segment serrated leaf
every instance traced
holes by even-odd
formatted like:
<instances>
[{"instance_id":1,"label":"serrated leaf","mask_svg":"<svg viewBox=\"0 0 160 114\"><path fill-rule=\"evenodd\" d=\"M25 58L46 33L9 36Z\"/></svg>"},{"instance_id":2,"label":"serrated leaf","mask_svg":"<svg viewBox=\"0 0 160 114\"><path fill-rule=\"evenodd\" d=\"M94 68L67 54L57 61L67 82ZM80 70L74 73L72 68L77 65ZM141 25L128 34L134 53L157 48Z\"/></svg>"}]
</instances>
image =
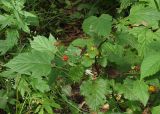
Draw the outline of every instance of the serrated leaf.
<instances>
[{"instance_id":1,"label":"serrated leaf","mask_svg":"<svg viewBox=\"0 0 160 114\"><path fill-rule=\"evenodd\" d=\"M118 84L115 88L119 93L124 95L125 98L131 100L136 101L140 101L142 103L144 104L142 105L146 106L147 103L149 98L148 87L148 86L142 79L141 81L139 80L134 81L132 80L127 79L127 81L126 79L122 85Z\"/></svg>"},{"instance_id":2,"label":"serrated leaf","mask_svg":"<svg viewBox=\"0 0 160 114\"><path fill-rule=\"evenodd\" d=\"M2 29L13 24L15 20L14 17L15 16L9 15L5 15L7 14L3 15L0 15L0 27L1 25L0 29Z\"/></svg>"},{"instance_id":3,"label":"serrated leaf","mask_svg":"<svg viewBox=\"0 0 160 114\"><path fill-rule=\"evenodd\" d=\"M151 7L146 7L143 5L135 5L134 7L133 5L130 11L130 14L128 18L130 22L132 22L134 24L141 24L145 23L145 25L151 27L149 26L156 28L158 27L158 22L160 19L160 12L159 12L155 9Z\"/></svg>"},{"instance_id":4,"label":"serrated leaf","mask_svg":"<svg viewBox=\"0 0 160 114\"><path fill-rule=\"evenodd\" d=\"M12 47L16 45L18 41L19 35L18 31L14 29L8 29L6 32L6 40L0 40L0 49L1 55L5 54L9 49L14 48Z\"/></svg>"},{"instance_id":5,"label":"serrated leaf","mask_svg":"<svg viewBox=\"0 0 160 114\"><path fill-rule=\"evenodd\" d=\"M125 46L129 45L133 47L131 48L137 48L138 46L137 39L132 35L126 32L119 32L117 35L118 38L117 39L118 44Z\"/></svg>"},{"instance_id":6,"label":"serrated leaf","mask_svg":"<svg viewBox=\"0 0 160 114\"><path fill-rule=\"evenodd\" d=\"M80 55L82 50L77 47L75 47L71 45L70 44L65 52L66 56L67 54L69 58L69 60L71 63L75 63L79 62L80 58Z\"/></svg>"},{"instance_id":7,"label":"serrated leaf","mask_svg":"<svg viewBox=\"0 0 160 114\"><path fill-rule=\"evenodd\" d=\"M126 79L126 81L125 79L123 85L119 84L118 83L115 87L115 90L118 91L119 94L123 94L124 96L124 98L131 100L137 100L137 99L134 93L133 88L133 80Z\"/></svg>"},{"instance_id":8,"label":"serrated leaf","mask_svg":"<svg viewBox=\"0 0 160 114\"><path fill-rule=\"evenodd\" d=\"M138 54L143 57L144 56L148 54L150 49L149 50L149 45L154 42L156 41L154 40L159 40L159 35L158 37L157 32L154 32L149 29L148 29L144 27L135 27L128 32L133 35L135 35L133 36L137 38L137 47L136 49L138 50Z\"/></svg>"},{"instance_id":9,"label":"serrated leaf","mask_svg":"<svg viewBox=\"0 0 160 114\"><path fill-rule=\"evenodd\" d=\"M86 56L85 55L82 59L81 64L85 67L90 67L95 61L95 60Z\"/></svg>"},{"instance_id":10,"label":"serrated leaf","mask_svg":"<svg viewBox=\"0 0 160 114\"><path fill-rule=\"evenodd\" d=\"M136 80L133 84L133 91L137 98L142 104L143 102L143 104L145 107L147 103L149 98L148 87L148 86L145 82L141 80L140 82L140 80Z\"/></svg>"},{"instance_id":11,"label":"serrated leaf","mask_svg":"<svg viewBox=\"0 0 160 114\"><path fill-rule=\"evenodd\" d=\"M16 86L18 86L18 90L19 90L22 96L23 98L25 94L25 92L30 92L30 90L29 85L25 79L21 78L19 84Z\"/></svg>"},{"instance_id":12,"label":"serrated leaf","mask_svg":"<svg viewBox=\"0 0 160 114\"><path fill-rule=\"evenodd\" d=\"M6 64L4 65L7 67L11 69L12 71L17 72L23 74L27 74L31 75L32 74L34 76L39 76L48 75L50 73L51 69L51 61L53 58L49 55L48 54L43 52L43 53L41 52L33 51L29 53L22 53L15 57Z\"/></svg>"},{"instance_id":13,"label":"serrated leaf","mask_svg":"<svg viewBox=\"0 0 160 114\"><path fill-rule=\"evenodd\" d=\"M32 48L38 51L42 52L46 52L50 53L54 55L57 51L57 49L54 45L54 44L56 41L54 37L50 37L48 40L46 37L42 36L38 36L34 37L34 40L30 42Z\"/></svg>"},{"instance_id":14,"label":"serrated leaf","mask_svg":"<svg viewBox=\"0 0 160 114\"><path fill-rule=\"evenodd\" d=\"M105 104L105 95L107 91L107 84L105 80L101 79L98 80L94 81L89 80L84 82L83 82L80 88L81 94L85 96L86 103L88 104L91 109L96 111L99 107L101 104L102 106L104 102Z\"/></svg>"},{"instance_id":15,"label":"serrated leaf","mask_svg":"<svg viewBox=\"0 0 160 114\"><path fill-rule=\"evenodd\" d=\"M153 107L151 110L152 114L159 114L160 112L160 106L155 106L157 107Z\"/></svg>"},{"instance_id":16,"label":"serrated leaf","mask_svg":"<svg viewBox=\"0 0 160 114\"><path fill-rule=\"evenodd\" d=\"M103 14L99 17L92 16L84 20L82 27L84 32L87 34L91 35L95 33L96 34L100 36L106 36L110 34L111 30L112 21L112 17L111 16L106 14Z\"/></svg>"},{"instance_id":17,"label":"serrated leaf","mask_svg":"<svg viewBox=\"0 0 160 114\"><path fill-rule=\"evenodd\" d=\"M81 66L74 66L76 67L71 67L69 71L69 75L72 80L76 82L80 81L84 73L84 68ZM75 71L76 71L76 72L75 73Z\"/></svg>"},{"instance_id":18,"label":"serrated leaf","mask_svg":"<svg viewBox=\"0 0 160 114\"><path fill-rule=\"evenodd\" d=\"M24 16L25 16L25 22L32 25L39 25L39 21L37 16L29 12L25 11L20 11L19 13Z\"/></svg>"},{"instance_id":19,"label":"serrated leaf","mask_svg":"<svg viewBox=\"0 0 160 114\"><path fill-rule=\"evenodd\" d=\"M160 55L158 52L157 54L147 55L149 56L145 57L141 65L141 79L145 78L146 77L150 76L156 73L160 70Z\"/></svg>"},{"instance_id":20,"label":"serrated leaf","mask_svg":"<svg viewBox=\"0 0 160 114\"><path fill-rule=\"evenodd\" d=\"M123 54L124 53L123 48L121 45L113 44L112 44L108 42L106 44L105 42L102 46L102 51L103 55L105 55L108 59L108 61L114 62L118 64L122 64Z\"/></svg>"},{"instance_id":21,"label":"serrated leaf","mask_svg":"<svg viewBox=\"0 0 160 114\"><path fill-rule=\"evenodd\" d=\"M32 78L30 82L33 88L38 90L43 93L49 91L50 89L48 83L44 80L40 78ZM44 86L39 86L42 85Z\"/></svg>"}]
</instances>

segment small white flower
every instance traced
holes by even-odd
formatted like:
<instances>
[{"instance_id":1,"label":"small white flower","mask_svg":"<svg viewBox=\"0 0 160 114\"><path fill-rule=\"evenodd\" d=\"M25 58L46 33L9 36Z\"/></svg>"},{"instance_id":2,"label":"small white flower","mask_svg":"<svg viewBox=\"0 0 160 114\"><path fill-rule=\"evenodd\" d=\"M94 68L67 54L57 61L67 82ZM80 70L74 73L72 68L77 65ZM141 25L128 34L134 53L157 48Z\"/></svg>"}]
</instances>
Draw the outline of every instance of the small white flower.
<instances>
[{"instance_id":1,"label":"small white flower","mask_svg":"<svg viewBox=\"0 0 160 114\"><path fill-rule=\"evenodd\" d=\"M94 74L93 75L92 70L88 69L86 69L85 72L86 76L87 75L93 76Z\"/></svg>"}]
</instances>

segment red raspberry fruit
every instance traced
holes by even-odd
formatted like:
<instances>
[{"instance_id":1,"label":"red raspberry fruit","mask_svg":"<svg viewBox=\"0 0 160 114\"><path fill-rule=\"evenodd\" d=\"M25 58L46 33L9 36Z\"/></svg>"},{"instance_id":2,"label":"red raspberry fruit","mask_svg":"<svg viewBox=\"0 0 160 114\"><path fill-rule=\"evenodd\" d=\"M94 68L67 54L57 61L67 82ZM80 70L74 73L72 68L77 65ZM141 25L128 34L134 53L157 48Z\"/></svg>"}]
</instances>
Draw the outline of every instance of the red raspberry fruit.
<instances>
[{"instance_id":1,"label":"red raspberry fruit","mask_svg":"<svg viewBox=\"0 0 160 114\"><path fill-rule=\"evenodd\" d=\"M63 55L62 60L64 61L66 61L70 58L66 55Z\"/></svg>"}]
</instances>

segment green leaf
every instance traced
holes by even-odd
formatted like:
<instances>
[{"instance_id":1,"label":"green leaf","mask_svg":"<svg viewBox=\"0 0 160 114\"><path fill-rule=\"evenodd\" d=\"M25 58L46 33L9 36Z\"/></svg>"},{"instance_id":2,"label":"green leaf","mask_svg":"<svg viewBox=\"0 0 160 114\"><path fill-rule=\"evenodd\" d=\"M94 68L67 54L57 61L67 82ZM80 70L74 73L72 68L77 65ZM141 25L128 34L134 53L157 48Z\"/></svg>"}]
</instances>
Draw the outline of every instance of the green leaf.
<instances>
[{"instance_id":1,"label":"green leaf","mask_svg":"<svg viewBox=\"0 0 160 114\"><path fill-rule=\"evenodd\" d=\"M133 80L127 79L125 81L124 79L123 85L119 84L116 84L115 89L115 90L119 92L119 94L123 94L124 96L124 98L131 100L137 100L135 93L134 95L133 86Z\"/></svg>"},{"instance_id":2,"label":"green leaf","mask_svg":"<svg viewBox=\"0 0 160 114\"><path fill-rule=\"evenodd\" d=\"M141 104L142 102L145 107L147 103L149 98L148 87L148 86L145 82L141 80L140 82L140 80L136 80L133 84L133 91L139 101L141 101Z\"/></svg>"},{"instance_id":3,"label":"green leaf","mask_svg":"<svg viewBox=\"0 0 160 114\"><path fill-rule=\"evenodd\" d=\"M160 106L155 106L157 107L153 107L151 110L152 114L159 114L160 112Z\"/></svg>"},{"instance_id":4,"label":"green leaf","mask_svg":"<svg viewBox=\"0 0 160 114\"><path fill-rule=\"evenodd\" d=\"M31 81L30 82L33 88L38 90L42 92L42 93L46 92L50 90L48 83L41 78L31 78ZM42 85L44 86L39 86Z\"/></svg>"},{"instance_id":5,"label":"green leaf","mask_svg":"<svg viewBox=\"0 0 160 114\"><path fill-rule=\"evenodd\" d=\"M86 56L83 56L81 63L82 65L86 67L90 67L95 61L95 60Z\"/></svg>"},{"instance_id":6,"label":"green leaf","mask_svg":"<svg viewBox=\"0 0 160 114\"><path fill-rule=\"evenodd\" d=\"M21 78L19 84L16 86L18 86L18 90L19 90L22 96L23 98L26 92L30 92L31 91L29 87L29 85L25 79L23 78Z\"/></svg>"},{"instance_id":7,"label":"green leaf","mask_svg":"<svg viewBox=\"0 0 160 114\"><path fill-rule=\"evenodd\" d=\"M107 91L107 85L106 81L102 79L99 79L94 81L90 80L83 82L80 88L81 94L85 96L86 103L88 104L91 109L95 111L99 109L99 106L104 104L106 100L105 99L105 95Z\"/></svg>"},{"instance_id":8,"label":"green leaf","mask_svg":"<svg viewBox=\"0 0 160 114\"><path fill-rule=\"evenodd\" d=\"M141 65L141 79L145 78L146 77L150 76L156 73L160 70L160 55L158 52L157 54L153 54L149 55L146 57L144 59Z\"/></svg>"},{"instance_id":9,"label":"green leaf","mask_svg":"<svg viewBox=\"0 0 160 114\"><path fill-rule=\"evenodd\" d=\"M149 4L147 5L153 8L157 9L155 1L156 3L157 1L157 4L160 8L160 1L158 0L139 0L142 1L147 2Z\"/></svg>"},{"instance_id":10,"label":"green leaf","mask_svg":"<svg viewBox=\"0 0 160 114\"><path fill-rule=\"evenodd\" d=\"M125 61L123 61L123 56L124 50L122 46L117 44L112 44L109 42L107 42L103 44L102 47L102 52L103 56L106 56L108 60L109 61L114 62L118 64L123 64L121 63Z\"/></svg>"},{"instance_id":11,"label":"green leaf","mask_svg":"<svg viewBox=\"0 0 160 114\"><path fill-rule=\"evenodd\" d=\"M138 50L138 54L141 56L144 56L148 54L149 53L150 53L149 45L154 42L156 41L154 40L159 40L159 35L158 37L157 32L154 32L149 29L148 29L144 27L135 27L128 32L133 35L133 36L137 38L137 47L136 49Z\"/></svg>"},{"instance_id":12,"label":"green leaf","mask_svg":"<svg viewBox=\"0 0 160 114\"><path fill-rule=\"evenodd\" d=\"M125 46L129 46L128 45L132 46L132 48L137 48L138 47L137 43L138 45L137 40L137 38L133 36L134 35L127 33L129 32L118 32L117 35L118 38L117 39L118 44Z\"/></svg>"},{"instance_id":13,"label":"green leaf","mask_svg":"<svg viewBox=\"0 0 160 114\"><path fill-rule=\"evenodd\" d=\"M0 49L1 55L5 54L9 49L14 48L12 47L16 45L18 41L19 35L18 31L15 29L8 29L6 32L6 40L0 40Z\"/></svg>"},{"instance_id":14,"label":"green leaf","mask_svg":"<svg viewBox=\"0 0 160 114\"><path fill-rule=\"evenodd\" d=\"M142 103L144 104L142 105L146 106L147 103L149 98L148 87L148 86L143 80L139 81L141 80L132 81L134 80L127 79L127 81L126 79L122 85L118 84L116 85L115 90L116 90L121 94L123 94L125 98L131 100L136 101L140 101Z\"/></svg>"},{"instance_id":15,"label":"green leaf","mask_svg":"<svg viewBox=\"0 0 160 114\"><path fill-rule=\"evenodd\" d=\"M31 43L31 47L36 50L42 52L47 52L53 54L55 54L57 51L57 49L54 45L54 44L56 41L54 37L50 36L48 40L46 37L42 36L38 36L34 37L34 40L29 43Z\"/></svg>"},{"instance_id":16,"label":"green leaf","mask_svg":"<svg viewBox=\"0 0 160 114\"><path fill-rule=\"evenodd\" d=\"M70 44L65 52L66 56L67 54L69 58L69 62L74 63L76 63L80 61L80 55L82 50L77 47L75 47L71 45Z\"/></svg>"},{"instance_id":17,"label":"green leaf","mask_svg":"<svg viewBox=\"0 0 160 114\"><path fill-rule=\"evenodd\" d=\"M25 16L25 22L32 25L38 25L39 23L38 17L35 15L29 12L25 11L20 11L19 13L24 16Z\"/></svg>"},{"instance_id":18,"label":"green leaf","mask_svg":"<svg viewBox=\"0 0 160 114\"><path fill-rule=\"evenodd\" d=\"M146 6L139 4L141 5L136 5L131 8L129 17L128 18L131 23L136 24L141 24L146 23L144 24L150 27L158 28L158 22L160 19L160 12L159 12L155 9L151 7L144 7Z\"/></svg>"},{"instance_id":19,"label":"green leaf","mask_svg":"<svg viewBox=\"0 0 160 114\"><path fill-rule=\"evenodd\" d=\"M87 34L91 35L95 33L96 34L100 36L108 36L110 34L112 25L112 17L110 15L106 14L103 14L99 17L92 16L84 20L82 27L84 32Z\"/></svg>"},{"instance_id":20,"label":"green leaf","mask_svg":"<svg viewBox=\"0 0 160 114\"><path fill-rule=\"evenodd\" d=\"M35 51L33 51L29 53L22 53L17 56L11 60L6 64L4 65L9 68L13 71L23 74L28 74L33 73L31 74L35 76L39 76L48 75L50 73L51 69L51 61L53 58L49 55L48 54L43 52L43 53Z\"/></svg>"},{"instance_id":21,"label":"green leaf","mask_svg":"<svg viewBox=\"0 0 160 114\"><path fill-rule=\"evenodd\" d=\"M4 90L1 89L0 92L0 102L1 100L0 105L0 109L5 109L7 105L8 97Z\"/></svg>"},{"instance_id":22,"label":"green leaf","mask_svg":"<svg viewBox=\"0 0 160 114\"><path fill-rule=\"evenodd\" d=\"M134 0L120 0L121 5L120 6L120 12L124 9L125 9L132 4Z\"/></svg>"},{"instance_id":23,"label":"green leaf","mask_svg":"<svg viewBox=\"0 0 160 114\"><path fill-rule=\"evenodd\" d=\"M9 9L12 9L13 11L14 7L13 5L12 5L10 0L0 0L3 5Z\"/></svg>"},{"instance_id":24,"label":"green leaf","mask_svg":"<svg viewBox=\"0 0 160 114\"><path fill-rule=\"evenodd\" d=\"M43 105L44 109L49 113L47 114L54 114L52 109L53 108L47 105Z\"/></svg>"},{"instance_id":25,"label":"green leaf","mask_svg":"<svg viewBox=\"0 0 160 114\"><path fill-rule=\"evenodd\" d=\"M20 14L18 14L20 13L16 11L18 10L14 10L13 12L16 19L15 24L17 27L18 25L18 28L23 30L24 32L29 33L30 33L30 30L28 26L30 24L27 23L22 19Z\"/></svg>"},{"instance_id":26,"label":"green leaf","mask_svg":"<svg viewBox=\"0 0 160 114\"><path fill-rule=\"evenodd\" d=\"M8 15L4 14L6 15L0 15L0 27L1 25L0 29L2 29L8 26L11 26L14 22L15 20L13 15Z\"/></svg>"},{"instance_id":27,"label":"green leaf","mask_svg":"<svg viewBox=\"0 0 160 114\"><path fill-rule=\"evenodd\" d=\"M69 75L72 80L76 82L80 81L84 73L84 68L81 66L74 66L76 67L71 67L69 71ZM75 71L76 71L76 72L75 73Z\"/></svg>"}]
</instances>

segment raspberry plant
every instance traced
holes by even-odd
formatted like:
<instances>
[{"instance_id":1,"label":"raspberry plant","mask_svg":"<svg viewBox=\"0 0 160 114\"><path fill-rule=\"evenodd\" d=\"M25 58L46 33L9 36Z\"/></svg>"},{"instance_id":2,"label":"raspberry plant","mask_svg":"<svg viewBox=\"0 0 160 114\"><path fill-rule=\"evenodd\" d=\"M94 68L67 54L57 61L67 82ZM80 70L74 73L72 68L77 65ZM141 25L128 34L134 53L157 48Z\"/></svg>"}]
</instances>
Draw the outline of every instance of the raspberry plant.
<instances>
[{"instance_id":1,"label":"raspberry plant","mask_svg":"<svg viewBox=\"0 0 160 114\"><path fill-rule=\"evenodd\" d=\"M37 25L38 21L36 16L29 12L23 9L25 1L15 0L0 0L1 8L5 13L1 14L0 17L1 31L6 33L6 39L0 41L0 47L1 55L7 55L7 51L13 51L12 48L16 46L19 47L19 42L22 38L18 36L25 34L30 34L29 43L28 45L15 53L8 59L2 61L0 77L1 81L0 100L1 100L0 107L4 112L18 114L27 113L50 114L57 113L74 114L83 113L110 114L114 113L131 114L151 113L156 114L160 113L160 105L159 94L160 85L159 81L160 61L160 54L159 50L160 46L160 1L156 0L120 0L119 3L120 6L117 10L118 13L116 17L103 12L98 16L90 16L85 19L82 24L82 28L84 35L70 42L69 44L65 45L56 37L51 34L47 37L42 35L34 35L30 33L29 25ZM81 99L77 101L76 96ZM69 6L69 0L66 5ZM124 14L128 11L127 15Z\"/></svg>"}]
</instances>

